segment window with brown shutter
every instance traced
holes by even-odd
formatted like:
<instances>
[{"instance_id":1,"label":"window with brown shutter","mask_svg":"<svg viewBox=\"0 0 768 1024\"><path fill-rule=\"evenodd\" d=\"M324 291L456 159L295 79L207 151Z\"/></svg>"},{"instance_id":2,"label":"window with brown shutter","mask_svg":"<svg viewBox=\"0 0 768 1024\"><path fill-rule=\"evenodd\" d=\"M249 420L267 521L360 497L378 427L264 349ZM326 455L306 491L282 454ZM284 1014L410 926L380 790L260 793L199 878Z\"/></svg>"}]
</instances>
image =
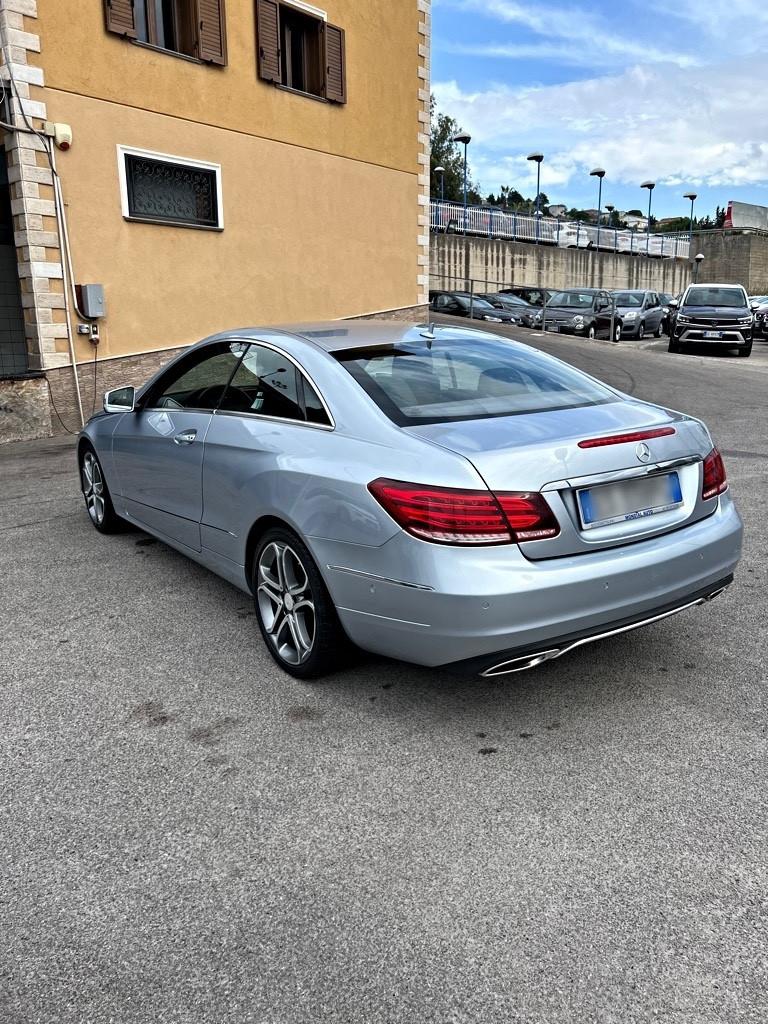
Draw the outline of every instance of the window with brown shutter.
<instances>
[{"instance_id":1,"label":"window with brown shutter","mask_svg":"<svg viewBox=\"0 0 768 1024\"><path fill-rule=\"evenodd\" d=\"M271 0L256 0L256 12L258 71L262 79L287 88L337 103L346 103L346 66L344 29L328 24L314 13L317 9L309 6Z\"/></svg>"},{"instance_id":2,"label":"window with brown shutter","mask_svg":"<svg viewBox=\"0 0 768 1024\"><path fill-rule=\"evenodd\" d=\"M225 65L227 61L226 46L225 0L104 0L107 30L154 47L200 60L204 62Z\"/></svg>"}]
</instances>

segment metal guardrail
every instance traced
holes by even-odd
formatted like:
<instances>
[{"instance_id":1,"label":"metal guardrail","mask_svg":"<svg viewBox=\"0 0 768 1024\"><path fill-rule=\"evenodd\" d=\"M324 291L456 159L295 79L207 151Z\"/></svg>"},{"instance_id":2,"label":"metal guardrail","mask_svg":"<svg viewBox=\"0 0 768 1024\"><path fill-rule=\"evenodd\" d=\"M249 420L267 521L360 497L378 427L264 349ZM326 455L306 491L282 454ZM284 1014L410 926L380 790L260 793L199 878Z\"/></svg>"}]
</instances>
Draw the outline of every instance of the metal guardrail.
<instances>
[{"instance_id":1,"label":"metal guardrail","mask_svg":"<svg viewBox=\"0 0 768 1024\"><path fill-rule=\"evenodd\" d=\"M536 243L561 247L604 251L661 258L690 259L690 248L688 235L673 234L668 235L596 226L544 216L540 217L487 207L468 206L465 211L462 203L431 200L430 205L430 229L436 232L455 233Z\"/></svg>"}]
</instances>

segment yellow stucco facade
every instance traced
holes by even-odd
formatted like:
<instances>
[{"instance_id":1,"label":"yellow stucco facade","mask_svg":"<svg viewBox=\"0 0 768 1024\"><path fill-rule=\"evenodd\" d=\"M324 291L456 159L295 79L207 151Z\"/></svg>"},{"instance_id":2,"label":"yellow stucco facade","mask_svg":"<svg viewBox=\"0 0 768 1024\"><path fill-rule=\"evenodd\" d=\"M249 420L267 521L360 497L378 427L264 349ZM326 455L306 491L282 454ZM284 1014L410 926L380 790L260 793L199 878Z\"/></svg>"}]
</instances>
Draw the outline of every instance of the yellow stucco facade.
<instances>
[{"instance_id":1,"label":"yellow stucco facade","mask_svg":"<svg viewBox=\"0 0 768 1024\"><path fill-rule=\"evenodd\" d=\"M30 101L44 103L46 120L72 126L72 148L55 153L76 282L103 284L107 314L100 324L99 359L178 347L221 329L259 323L354 316L414 306L425 301L424 134L428 95L428 3L421 0L327 0L327 21L344 29L346 40L346 104L330 103L267 83L258 77L255 0L226 0L227 64L221 68L142 46L105 30L104 0L37 0L37 17L24 16L24 28L40 36L35 61L44 76L42 86L31 82ZM119 172L120 146L220 166L222 231L126 220ZM54 307L53 320L71 319L69 337L50 335L48 365L66 366L73 344L78 362L92 358L89 338L76 335L76 312ZM41 176L38 196L48 202L54 193ZM43 227L52 230L56 222L46 215Z\"/></svg>"}]
</instances>

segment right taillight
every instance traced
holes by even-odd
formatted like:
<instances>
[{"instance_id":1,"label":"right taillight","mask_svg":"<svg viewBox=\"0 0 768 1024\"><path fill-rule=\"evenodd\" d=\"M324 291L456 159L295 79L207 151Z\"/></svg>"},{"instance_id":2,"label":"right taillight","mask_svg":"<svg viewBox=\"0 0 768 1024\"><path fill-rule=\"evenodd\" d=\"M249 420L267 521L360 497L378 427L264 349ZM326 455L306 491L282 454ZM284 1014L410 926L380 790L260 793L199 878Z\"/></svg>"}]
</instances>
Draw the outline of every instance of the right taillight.
<instances>
[{"instance_id":1,"label":"right taillight","mask_svg":"<svg viewBox=\"0 0 768 1024\"><path fill-rule=\"evenodd\" d=\"M706 500L716 496L724 492L728 486L725 468L721 455L717 448L713 448L711 452L704 458L703 468L702 498Z\"/></svg>"},{"instance_id":2,"label":"right taillight","mask_svg":"<svg viewBox=\"0 0 768 1024\"><path fill-rule=\"evenodd\" d=\"M421 539L443 544L480 545L520 542L555 537L559 532L559 527L551 510L540 493L519 492L495 494L487 490L445 488L380 478L367 485L370 492L395 521L407 532Z\"/></svg>"}]
</instances>

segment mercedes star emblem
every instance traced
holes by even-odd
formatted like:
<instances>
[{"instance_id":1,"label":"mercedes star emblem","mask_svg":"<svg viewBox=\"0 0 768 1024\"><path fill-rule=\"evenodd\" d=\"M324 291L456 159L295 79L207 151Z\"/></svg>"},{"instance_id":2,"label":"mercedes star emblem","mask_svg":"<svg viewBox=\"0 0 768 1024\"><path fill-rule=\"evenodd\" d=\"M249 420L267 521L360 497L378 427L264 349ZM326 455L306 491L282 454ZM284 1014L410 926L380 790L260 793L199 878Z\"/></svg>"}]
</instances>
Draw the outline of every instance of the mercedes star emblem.
<instances>
[{"instance_id":1,"label":"mercedes star emblem","mask_svg":"<svg viewBox=\"0 0 768 1024\"><path fill-rule=\"evenodd\" d=\"M639 443L635 449L638 460L642 462L647 462L650 460L651 454L649 446L645 443Z\"/></svg>"}]
</instances>

